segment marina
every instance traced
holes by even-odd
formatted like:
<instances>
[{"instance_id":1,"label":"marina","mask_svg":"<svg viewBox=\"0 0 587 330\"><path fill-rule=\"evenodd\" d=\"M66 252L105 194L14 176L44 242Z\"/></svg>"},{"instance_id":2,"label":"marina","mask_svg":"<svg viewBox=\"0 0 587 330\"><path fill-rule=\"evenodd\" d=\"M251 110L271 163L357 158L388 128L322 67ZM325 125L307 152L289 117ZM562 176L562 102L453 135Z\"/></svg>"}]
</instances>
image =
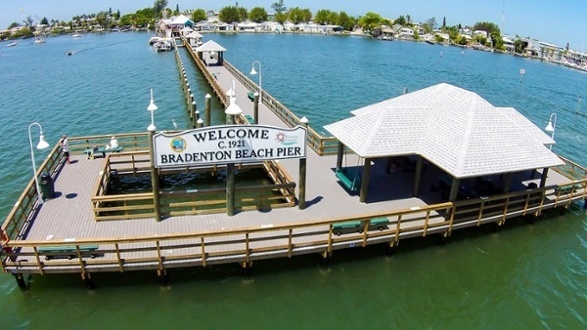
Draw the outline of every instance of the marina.
<instances>
[{"instance_id":1,"label":"marina","mask_svg":"<svg viewBox=\"0 0 587 330\"><path fill-rule=\"evenodd\" d=\"M232 164L226 165L227 187L219 200L201 199L206 190L185 191L189 202L178 203L172 194L163 194L153 180L162 181L165 176L165 166L155 165L152 142L154 129L148 134L117 134L121 148L99 159L87 156L89 148L108 137L69 137L72 164L66 165L61 146L56 145L36 174L50 173L57 193L44 203L35 190L35 180L31 180L2 227L5 237L2 271L15 275L19 286L26 286L23 275L75 272L91 284L91 273L137 270L153 270L165 277L168 269L222 263L239 263L247 273L254 260L287 257L312 253L321 255L326 264L335 250L385 243L389 253L405 238L438 234L443 242L457 229L491 223L500 226L513 217L536 217L549 208L566 209L573 201L585 199L586 169L569 160L557 157L547 149L554 141L511 108L507 116L491 110L505 126L510 118L516 139L523 141L520 150L513 149L508 161L499 159L495 166L504 163L505 167L484 172L471 168L478 182L492 185L490 191L462 183L458 173L452 174L447 166L414 149L386 153L375 152L376 157L345 152L342 144L330 137L323 137L308 126L308 153L291 153L302 160L271 160L261 164L275 185L253 188L260 194L252 199L252 211L236 189L230 187ZM223 58L223 47L211 41L195 48L185 39L189 54L227 109L241 99L240 111L231 116L244 127L252 123L282 127L307 126L306 122L296 116L268 93L256 94L250 103L248 94L259 87ZM119 174L151 173L153 190L149 192L110 196L105 192ZM404 172L414 173L398 179L388 176L389 157L405 156L417 156L403 161ZM448 85L437 85L442 98L467 99L469 94ZM354 186L354 179L343 167L343 158L349 158L356 173L362 172L360 185ZM326 127L332 132L353 132L339 141L351 141L361 130L335 128L340 122ZM288 202L280 205L267 198L273 190L281 191ZM431 100L433 96L417 91L395 99L417 98ZM375 112L370 106L356 111L357 120ZM175 50L180 72L187 79L180 55ZM199 205L220 204L211 213ZM491 167L489 158L472 161ZM387 137L390 133L379 127L375 133ZM216 162L204 172L218 172ZM189 171L189 167L176 167L172 170ZM83 186L75 186L78 181L91 183ZM297 203L293 188L297 188ZM270 211L259 212L268 206ZM74 211L64 215L65 209Z\"/></svg>"},{"instance_id":2,"label":"marina","mask_svg":"<svg viewBox=\"0 0 587 330\"><path fill-rule=\"evenodd\" d=\"M161 298L158 303L163 310L170 308L172 299L177 310L195 309L198 315L221 307L227 311L252 311L289 299L298 306L291 311L310 316L314 310L331 299L346 301L369 298L373 303L385 308L382 317L373 319L375 325L390 321L391 315L408 315L411 321L400 322L420 325L434 321L439 315L420 318L403 303L389 301L389 294L406 296L405 304L425 304L428 299L439 299L440 306L460 306L457 300L466 305L458 308L463 311L491 310L492 318L481 315L477 321L495 325L494 315L508 314L505 310L514 310L526 326L540 323L538 314L556 311L555 319L546 317L547 324L564 320L564 324L580 324L581 298L569 292L563 302L558 295L567 290L565 283L581 283L580 277L568 281L568 271L581 271L581 267L574 263L573 255L581 259L581 248L576 246L582 230L582 203L570 204L565 216L559 216L559 211L564 208L564 203L552 211L544 208L543 214L534 225L523 224L518 218L508 218L496 233L492 233L492 226L453 231L446 245L436 245L441 235L433 234L411 240L402 238L393 257L385 257L385 244L377 244L341 251L335 250L329 266L314 267L315 263L323 258L316 253L305 256L267 260L254 259L251 278L242 278L241 265L237 266L235 261L223 266L213 262L204 267L192 267L185 269L169 270L171 289L167 290L151 285L155 280L156 271L115 273L89 272L99 287L98 295L89 297L79 287L79 270L69 274L50 275L48 271L45 276L33 275L32 281L25 276L26 283L32 286L31 295L22 296L17 290L5 295L12 303L5 305L6 310L35 308L37 312L14 316L16 320L29 320L33 324L63 316L68 303L53 307L52 297L59 289L59 296L75 301L88 323L106 317L101 311L89 312L91 302L123 310L131 300L144 301L139 309L149 308L146 297L154 294ZM87 141L76 141L71 137L94 137L88 145L104 145L114 133L126 152L133 152L135 138L118 132L137 132L137 140L147 143L145 128L149 123L149 113L145 109L148 104L148 87L154 87L154 96L160 111L155 112L155 124L161 130L173 130L172 117L176 120L181 130L193 128L191 119L183 108L181 114L169 110L182 108L178 102L187 103L181 89L167 97L164 88L172 84L145 83L138 96L131 96L137 104L135 112L140 114L140 120L126 120L125 110L128 106L111 91L102 92L104 103L99 109L111 108L110 102L119 106L116 115L98 110L92 112L92 120L84 119L70 123L71 129L59 124L69 122L60 118L56 126L40 112L34 116L23 116L24 123L17 124L24 127L37 119L42 124L45 136L53 148L61 132L69 133L72 152L80 161L62 169L72 171L77 166L102 166L105 159L87 160L84 152ZM317 111L308 95L300 91L292 81L283 77L276 81L276 64L260 56L263 67L263 93L276 98L298 114L309 117L310 128L321 131L320 119L334 114L329 104L323 104L320 118L311 114ZM330 150L327 171L307 172L319 178L325 172L324 179L330 181L330 187L346 196L333 210L352 208L348 201L358 204L359 195L350 195L335 176L337 143ZM258 76L248 75L253 58L241 58L247 48L235 48L233 38L218 38L218 43L229 50L225 55L232 65L255 81ZM565 124L568 117L561 109L553 151L583 161L568 144L574 138ZM528 114L525 107L510 100L499 102L492 96L495 90L475 91L497 106L511 106L524 110L526 115L543 128L548 121L548 115ZM367 102L358 99L355 94L365 93L361 82L353 91L344 95L350 104L344 107L352 110L390 97L382 97L372 90ZM330 36L326 38L292 38L286 41L296 47L297 39L306 44L312 41L343 43L347 47L368 44L374 52L381 47L356 39L339 39ZM236 79L237 102L248 115L252 103L246 93L256 89L242 87ZM224 217L229 225L238 225L238 219L251 213L268 218L262 211L239 211L229 220L225 213L202 215L206 217ZM59 50L56 62L75 59L76 63L89 59L96 61L97 48L70 58L63 56L64 50ZM57 179L55 189L63 195L45 203L44 207L70 193L76 193L82 189L79 184L71 183L65 189ZM529 66L525 78L525 84L518 89L528 92L536 88L533 77L539 69ZM12 206L25 185L21 183L6 189L9 200L2 204ZM114 130L83 124L97 121L105 121L104 115L115 117L117 123L108 126L121 128ZM27 184L30 179L30 160L26 151L15 160L27 175ZM226 72L213 68L212 72L224 91L230 88L230 77L221 78ZM191 72L189 58L183 50L181 54L191 86L201 86ZM310 189L308 178L307 207L302 213L325 204L310 203L318 194ZM399 76L397 85L386 85L387 92L397 90L398 97L406 84ZM338 236L333 232L334 239L353 238L360 241L358 229ZM193 95L198 98L198 109L205 119L204 93L197 92ZM348 152L343 161L344 167L356 167L357 159ZM126 231L122 221L99 221L122 232ZM460 75L466 90L474 84L486 85L482 82L468 81L466 70ZM530 97L525 99L532 109L555 109L549 104L533 105L534 99ZM514 64L514 86L508 87L517 93L519 64ZM4 287L12 288L16 286L12 276L3 276ZM411 93L438 82L428 81L420 86L408 85ZM50 152L50 148L36 153L39 165ZM485 306L483 296L492 301L505 301L501 306ZM298 161L286 161L293 164L292 179L297 183ZM47 262L76 263L75 256L71 261L66 258L53 258ZM256 39L241 40L252 47L265 37L257 35ZM226 326L235 325L236 320L224 319L213 324ZM381 43L393 47L419 47L406 43ZM170 54L157 54L153 53L158 62L174 57ZM116 48L122 57L127 57L125 44L118 44ZM285 94L295 95L304 105L292 103ZM447 47L444 51L444 66L449 65L450 51ZM218 125L223 119L212 110L212 121ZM152 219L145 222L152 227L167 223L165 218L158 224ZM366 312L366 308L351 309L351 315L359 317L358 313ZM126 314L136 318L141 313L126 308ZM284 207L267 212L272 216L286 211ZM273 118L260 110L260 122ZM104 46L118 41L118 36L103 41ZM166 79L174 81L172 89L178 89L179 83L167 74ZM146 45L149 36L145 34L137 44ZM385 233L374 226L367 234ZM288 317L289 312L280 309L275 315ZM286 93L278 88L282 83L291 87ZM348 113L340 118L325 120L327 124L346 118ZM160 321L144 316L155 323L169 321L165 315ZM58 47L60 39L53 39L49 47ZM212 109L219 97L207 90L212 96ZM324 324L338 324L336 320L327 317ZM83 260L103 260L103 256L89 257ZM3 52L3 60L11 58L11 52ZM277 57L285 66L289 65L287 58ZM404 167L398 166L397 174L404 175ZM195 301L200 299L207 300L204 307ZM575 111L574 101L565 107ZM554 270L561 282L553 282ZM146 144L139 144L136 150L148 148ZM414 183L409 183L407 190L410 195ZM328 84L324 84L324 93L330 93ZM47 235L40 234L40 240L46 242ZM328 97L337 100L338 95L331 93ZM91 105L77 105L81 108L90 109ZM307 298L308 306L298 305ZM58 111L52 111L50 117L59 115ZM235 301L235 296L240 301L247 301L246 305ZM567 97L576 100L570 90ZM147 256L156 252L141 251ZM454 84L458 80L456 75L454 80L446 80ZM93 46L79 45L82 50ZM555 97L548 97L552 101L561 102ZM84 213L92 217L91 212L85 209ZM546 72L559 69L547 67ZM225 106L220 106L222 118ZM39 138L36 129L32 137ZM117 301L122 292L125 298ZM98 83L108 87L97 77ZM74 49L70 44L63 49ZM67 212L61 215L71 219ZM546 284L549 290L540 290ZM567 79L574 82L575 75ZM467 321L454 321L461 325ZM145 53L146 47L137 50ZM349 221L340 218L341 224ZM191 241L186 240L186 245L192 245ZM174 76L180 76L175 68ZM203 87L191 87L197 91ZM546 87L543 93L550 95ZM419 76L411 73L412 79ZM44 303L35 303L40 298ZM103 49L110 52L113 47ZM259 227L266 223L259 221ZM539 298L535 292L542 292ZM463 63L467 64L467 54ZM163 71L160 66L158 76ZM287 241L282 245L287 249ZM211 322L203 321L211 327ZM504 58L494 57L498 61ZM96 173L96 168L89 170Z\"/></svg>"}]
</instances>

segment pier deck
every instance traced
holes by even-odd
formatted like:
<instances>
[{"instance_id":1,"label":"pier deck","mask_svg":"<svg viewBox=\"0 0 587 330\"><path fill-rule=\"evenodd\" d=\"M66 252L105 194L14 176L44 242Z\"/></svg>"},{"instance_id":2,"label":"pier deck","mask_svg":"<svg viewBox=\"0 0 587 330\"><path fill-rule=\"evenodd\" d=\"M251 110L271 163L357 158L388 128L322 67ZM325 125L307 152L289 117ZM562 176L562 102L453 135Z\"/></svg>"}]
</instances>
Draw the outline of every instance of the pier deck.
<instances>
[{"instance_id":1,"label":"pier deck","mask_svg":"<svg viewBox=\"0 0 587 330\"><path fill-rule=\"evenodd\" d=\"M339 183L335 175L336 155L321 156L308 147L307 166L306 209L290 208L277 208L266 212L256 211L239 212L233 216L222 214L172 216L157 222L150 218L116 221L95 221L90 199L98 174L106 159L89 159L84 155L72 155L72 164L63 165L55 180L56 197L46 201L26 224L19 238L10 242L20 254L13 259L3 258L3 267L6 272L25 273L50 273L75 272L86 273L104 271L119 271L135 269L154 269L160 272L167 268L231 262L247 263L254 259L289 256L307 253L330 253L335 249L379 243L395 246L400 237L424 236L428 233L450 234L452 222L448 226L447 211L453 206L440 204L444 201L437 188L438 172L432 169L424 170L419 197L412 197L413 183L412 174L401 167L394 173L385 174L383 170L373 171L367 202L361 203L358 195L349 192ZM39 241L65 245L99 244L99 254L94 258L74 254L70 261L59 258L48 260L36 250ZM363 232L358 228L338 237L332 237L332 226L327 220L335 221L377 218L381 216L389 216L390 222L386 229ZM253 115L253 103L248 98L249 90L223 66L214 66L207 69L227 91L235 80L238 104L246 115ZM259 124L278 126L284 126L283 121L264 104L259 104ZM510 213L511 217L557 206L555 199L550 195L539 207ZM299 175L298 159L279 162L297 183ZM546 185L563 185L574 181L554 171L550 171ZM474 226L486 222L498 222L502 217L489 212L476 222L468 222L465 226ZM540 180L521 175L512 180L520 191L529 183ZM352 154L347 154L343 165L349 167L362 167L362 161ZM415 215L418 211L437 204L442 206ZM384 166L382 162L375 161L374 169ZM414 217L416 221L400 223Z\"/></svg>"}]
</instances>

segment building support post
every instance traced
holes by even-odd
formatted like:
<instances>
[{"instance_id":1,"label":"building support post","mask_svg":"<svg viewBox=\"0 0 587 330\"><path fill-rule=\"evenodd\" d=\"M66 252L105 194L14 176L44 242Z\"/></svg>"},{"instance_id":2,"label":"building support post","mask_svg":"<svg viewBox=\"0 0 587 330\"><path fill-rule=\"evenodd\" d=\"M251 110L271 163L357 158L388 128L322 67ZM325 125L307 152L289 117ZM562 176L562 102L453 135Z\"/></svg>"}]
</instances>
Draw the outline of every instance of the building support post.
<instances>
[{"instance_id":1,"label":"building support post","mask_svg":"<svg viewBox=\"0 0 587 330\"><path fill-rule=\"evenodd\" d=\"M336 165L336 170L340 170L342 167L343 158L344 152L344 145L342 142L338 142L337 158Z\"/></svg>"},{"instance_id":2,"label":"building support post","mask_svg":"<svg viewBox=\"0 0 587 330\"><path fill-rule=\"evenodd\" d=\"M154 141L155 130L150 130L148 135L149 137L150 161L150 167L153 196L154 209L155 219L157 222L161 221L160 202L160 194L159 179L158 170L155 166Z\"/></svg>"},{"instance_id":3,"label":"building support post","mask_svg":"<svg viewBox=\"0 0 587 330\"><path fill-rule=\"evenodd\" d=\"M371 164L371 158L365 158L363 167L363 171L361 179L361 183L359 200L362 204L366 202L368 187L369 187L369 183Z\"/></svg>"},{"instance_id":4,"label":"building support post","mask_svg":"<svg viewBox=\"0 0 587 330\"><path fill-rule=\"evenodd\" d=\"M226 166L227 185L226 188L226 196L227 216L233 216L235 211L235 198L234 194L235 190L235 180L234 163L228 163Z\"/></svg>"},{"instance_id":5,"label":"building support post","mask_svg":"<svg viewBox=\"0 0 587 330\"><path fill-rule=\"evenodd\" d=\"M449 201L452 202L456 201L458 194L460 183L460 179L454 178L453 178L450 192L449 197Z\"/></svg>"},{"instance_id":6,"label":"building support post","mask_svg":"<svg viewBox=\"0 0 587 330\"><path fill-rule=\"evenodd\" d=\"M503 193L507 193L510 192L512 179L513 177L513 173L509 172L511 173L506 173L503 184Z\"/></svg>"},{"instance_id":7,"label":"building support post","mask_svg":"<svg viewBox=\"0 0 587 330\"><path fill-rule=\"evenodd\" d=\"M547 180L549 168L544 168L542 172L542 174L540 183L539 187L541 188L546 186L545 185Z\"/></svg>"},{"instance_id":8,"label":"building support post","mask_svg":"<svg viewBox=\"0 0 587 330\"><path fill-rule=\"evenodd\" d=\"M413 193L414 197L419 195L419 191L421 179L423 168L423 160L421 156L418 156L416 164L415 174L414 187Z\"/></svg>"}]
</instances>

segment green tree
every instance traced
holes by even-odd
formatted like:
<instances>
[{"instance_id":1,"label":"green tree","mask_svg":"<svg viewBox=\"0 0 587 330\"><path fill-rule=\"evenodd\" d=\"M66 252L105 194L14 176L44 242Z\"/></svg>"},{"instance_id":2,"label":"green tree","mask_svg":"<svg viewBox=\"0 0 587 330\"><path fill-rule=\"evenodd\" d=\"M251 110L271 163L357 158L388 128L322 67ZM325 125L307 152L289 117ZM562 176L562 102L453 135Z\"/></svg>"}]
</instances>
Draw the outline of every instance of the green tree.
<instances>
[{"instance_id":1,"label":"green tree","mask_svg":"<svg viewBox=\"0 0 587 330\"><path fill-rule=\"evenodd\" d=\"M427 19L425 24L424 22L424 28L427 33L431 33L434 29L436 29L437 24L436 19L437 18L434 17Z\"/></svg>"},{"instance_id":2,"label":"green tree","mask_svg":"<svg viewBox=\"0 0 587 330\"><path fill-rule=\"evenodd\" d=\"M240 22L239 16L239 12L237 8L232 6L228 6L220 9L219 14L219 19L224 22L229 23Z\"/></svg>"},{"instance_id":3,"label":"green tree","mask_svg":"<svg viewBox=\"0 0 587 330\"><path fill-rule=\"evenodd\" d=\"M339 18L339 14L337 12L331 11L328 16L328 24L336 24Z\"/></svg>"},{"instance_id":4,"label":"green tree","mask_svg":"<svg viewBox=\"0 0 587 330\"><path fill-rule=\"evenodd\" d=\"M301 9L298 7L293 7L295 8L290 8L288 12L288 16L289 20L293 22L295 24L302 22L301 13Z\"/></svg>"},{"instance_id":5,"label":"green tree","mask_svg":"<svg viewBox=\"0 0 587 330\"><path fill-rule=\"evenodd\" d=\"M322 9L317 11L314 17L314 21L315 23L323 25L328 23L328 19L331 11L326 9Z\"/></svg>"},{"instance_id":6,"label":"green tree","mask_svg":"<svg viewBox=\"0 0 587 330\"><path fill-rule=\"evenodd\" d=\"M368 12L358 20L358 25L365 30L370 31L374 30L376 28L380 27L385 21L379 14L372 12Z\"/></svg>"},{"instance_id":7,"label":"green tree","mask_svg":"<svg viewBox=\"0 0 587 330\"><path fill-rule=\"evenodd\" d=\"M276 13L275 16L275 21L279 23L279 24L283 24L287 19L287 13L281 12L283 13Z\"/></svg>"},{"instance_id":8,"label":"green tree","mask_svg":"<svg viewBox=\"0 0 587 330\"><path fill-rule=\"evenodd\" d=\"M488 34L490 34L494 32L496 32L500 34L500 30L498 26L494 23L488 22L478 22L473 26L473 30L480 30L488 32Z\"/></svg>"},{"instance_id":9,"label":"green tree","mask_svg":"<svg viewBox=\"0 0 587 330\"><path fill-rule=\"evenodd\" d=\"M45 17L43 17L40 22L40 24L49 25L48 19Z\"/></svg>"},{"instance_id":10,"label":"green tree","mask_svg":"<svg viewBox=\"0 0 587 330\"><path fill-rule=\"evenodd\" d=\"M527 44L520 39L518 39L514 41L514 48L515 52L521 54L524 52L526 45Z\"/></svg>"},{"instance_id":11,"label":"green tree","mask_svg":"<svg viewBox=\"0 0 587 330\"><path fill-rule=\"evenodd\" d=\"M9 30L15 27L17 27L20 25L16 22L12 22L7 28Z\"/></svg>"},{"instance_id":12,"label":"green tree","mask_svg":"<svg viewBox=\"0 0 587 330\"><path fill-rule=\"evenodd\" d=\"M191 18L192 21L197 22L203 21L207 19L207 15L204 9L197 9L193 11Z\"/></svg>"},{"instance_id":13,"label":"green tree","mask_svg":"<svg viewBox=\"0 0 587 330\"><path fill-rule=\"evenodd\" d=\"M107 12L99 12L96 17L96 21L98 24L99 25L103 27L105 24L107 20Z\"/></svg>"},{"instance_id":14,"label":"green tree","mask_svg":"<svg viewBox=\"0 0 587 330\"><path fill-rule=\"evenodd\" d=\"M24 21L23 19L23 26L29 28L31 28L33 25L33 21L32 16L28 16Z\"/></svg>"},{"instance_id":15,"label":"green tree","mask_svg":"<svg viewBox=\"0 0 587 330\"><path fill-rule=\"evenodd\" d=\"M172 13L175 15L179 15L180 13L179 6L180 5L176 4L176 8L174 12Z\"/></svg>"},{"instance_id":16,"label":"green tree","mask_svg":"<svg viewBox=\"0 0 587 330\"><path fill-rule=\"evenodd\" d=\"M400 15L395 21L394 19L394 23L397 24L404 26L406 25L406 20L404 16L402 15Z\"/></svg>"},{"instance_id":17,"label":"green tree","mask_svg":"<svg viewBox=\"0 0 587 330\"><path fill-rule=\"evenodd\" d=\"M271 3L271 7L277 14L281 14L286 12L287 11L287 7L284 5L284 1L283 0L279 0L279 1L272 4Z\"/></svg>"},{"instance_id":18,"label":"green tree","mask_svg":"<svg viewBox=\"0 0 587 330\"><path fill-rule=\"evenodd\" d=\"M249 20L253 21L254 22L259 23L263 22L268 20L267 19L268 15L266 11L263 7L254 7L249 13Z\"/></svg>"},{"instance_id":19,"label":"green tree","mask_svg":"<svg viewBox=\"0 0 587 330\"><path fill-rule=\"evenodd\" d=\"M153 10L156 16L156 17L160 18L161 16L162 11L167 7L168 3L168 1L166 0L155 0L153 7Z\"/></svg>"},{"instance_id":20,"label":"green tree","mask_svg":"<svg viewBox=\"0 0 587 330\"><path fill-rule=\"evenodd\" d=\"M237 11L239 16L239 22L244 21L248 18L248 13L246 8L242 7L237 7Z\"/></svg>"},{"instance_id":21,"label":"green tree","mask_svg":"<svg viewBox=\"0 0 587 330\"><path fill-rule=\"evenodd\" d=\"M352 31L356 24L356 23L355 19L349 16L346 12L342 11L339 15L339 19L337 23L335 23L343 27L343 29L347 30L348 31Z\"/></svg>"}]
</instances>

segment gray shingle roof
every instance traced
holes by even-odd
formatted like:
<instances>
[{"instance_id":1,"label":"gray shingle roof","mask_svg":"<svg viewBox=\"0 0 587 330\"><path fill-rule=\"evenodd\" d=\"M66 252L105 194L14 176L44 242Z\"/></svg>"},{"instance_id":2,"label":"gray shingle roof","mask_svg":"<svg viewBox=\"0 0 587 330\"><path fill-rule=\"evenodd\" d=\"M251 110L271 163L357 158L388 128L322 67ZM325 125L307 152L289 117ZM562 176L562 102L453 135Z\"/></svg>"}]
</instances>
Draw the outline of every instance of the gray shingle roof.
<instances>
[{"instance_id":1,"label":"gray shingle roof","mask_svg":"<svg viewBox=\"0 0 587 330\"><path fill-rule=\"evenodd\" d=\"M196 48L196 52L214 52L212 51L219 52L226 51L226 49L217 43L212 40L210 40Z\"/></svg>"},{"instance_id":2,"label":"gray shingle roof","mask_svg":"<svg viewBox=\"0 0 587 330\"><path fill-rule=\"evenodd\" d=\"M465 178L500 173L504 173L563 165L562 160L544 146L555 143L551 138L513 108L501 108L495 107L475 93L448 84L443 83L352 111L356 116L325 126L327 130L362 158L400 155L419 154L456 178Z\"/></svg>"}]
</instances>

